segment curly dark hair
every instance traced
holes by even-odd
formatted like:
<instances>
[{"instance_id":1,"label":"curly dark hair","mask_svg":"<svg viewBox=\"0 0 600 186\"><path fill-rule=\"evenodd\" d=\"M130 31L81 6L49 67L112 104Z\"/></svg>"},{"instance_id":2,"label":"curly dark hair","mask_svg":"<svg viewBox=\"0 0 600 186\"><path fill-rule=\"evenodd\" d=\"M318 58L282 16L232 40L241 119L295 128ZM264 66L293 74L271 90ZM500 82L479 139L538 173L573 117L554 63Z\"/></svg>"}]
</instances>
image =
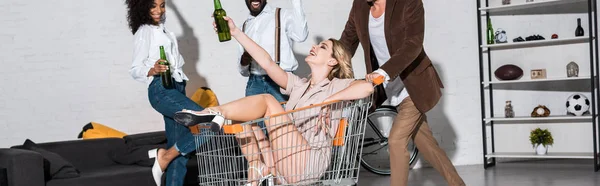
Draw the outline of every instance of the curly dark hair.
<instances>
[{"instance_id":1,"label":"curly dark hair","mask_svg":"<svg viewBox=\"0 0 600 186\"><path fill-rule=\"evenodd\" d=\"M132 32L132 34L135 34L139 27L145 24L150 24L154 23L150 15L150 10L153 6L154 4L154 0L125 0L125 4L127 5L128 12L127 14L128 24Z\"/></svg>"}]
</instances>

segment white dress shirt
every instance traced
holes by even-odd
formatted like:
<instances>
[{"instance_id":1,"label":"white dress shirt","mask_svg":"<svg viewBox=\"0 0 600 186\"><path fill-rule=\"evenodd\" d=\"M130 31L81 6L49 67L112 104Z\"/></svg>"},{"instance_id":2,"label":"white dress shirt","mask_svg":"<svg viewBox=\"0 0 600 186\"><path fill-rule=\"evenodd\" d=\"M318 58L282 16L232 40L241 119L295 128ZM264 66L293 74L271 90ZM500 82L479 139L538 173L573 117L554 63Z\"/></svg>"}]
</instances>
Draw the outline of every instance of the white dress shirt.
<instances>
[{"instance_id":1,"label":"white dress shirt","mask_svg":"<svg viewBox=\"0 0 600 186\"><path fill-rule=\"evenodd\" d=\"M386 41L384 29L385 13L378 18L375 18L370 12L369 17L369 30L370 40L377 60L380 67L384 64L391 58ZM409 95L403 83L401 78L396 78L390 82L390 76L381 68L374 71L375 72L385 76L385 80L383 84L387 98L383 103L383 105L389 105L396 106L400 104Z\"/></svg>"},{"instance_id":2,"label":"white dress shirt","mask_svg":"<svg viewBox=\"0 0 600 186\"><path fill-rule=\"evenodd\" d=\"M130 74L135 80L146 83L148 85L152 82L153 76L147 77L149 71L160 57L160 46L164 47L166 57L170 64L170 70L175 81L180 82L189 80L183 72L182 68L185 62L181 54L179 53L177 40L174 34L164 27L164 24L157 25L151 25L147 24L141 26L134 35L134 43L133 64L129 71Z\"/></svg>"},{"instance_id":3,"label":"white dress shirt","mask_svg":"<svg viewBox=\"0 0 600 186\"><path fill-rule=\"evenodd\" d=\"M281 9L280 14L280 24L281 28L280 35L280 67L286 71L293 71L297 69L298 63L295 57L292 49L293 45L293 41L302 42L306 40L308 36L308 28L307 23L303 9L301 0L291 0L293 7L291 10ZM267 4L261 13L255 17L255 16L250 15L246 21L245 32L247 35L259 45L266 50L275 62L275 43L276 9ZM243 46L239 45L238 64L240 72L243 76L249 76L251 73L255 75L266 75L266 72L253 59L250 65L243 66L239 62L244 51ZM252 68L249 70L249 66ZM240 27L242 28L243 23Z\"/></svg>"}]
</instances>

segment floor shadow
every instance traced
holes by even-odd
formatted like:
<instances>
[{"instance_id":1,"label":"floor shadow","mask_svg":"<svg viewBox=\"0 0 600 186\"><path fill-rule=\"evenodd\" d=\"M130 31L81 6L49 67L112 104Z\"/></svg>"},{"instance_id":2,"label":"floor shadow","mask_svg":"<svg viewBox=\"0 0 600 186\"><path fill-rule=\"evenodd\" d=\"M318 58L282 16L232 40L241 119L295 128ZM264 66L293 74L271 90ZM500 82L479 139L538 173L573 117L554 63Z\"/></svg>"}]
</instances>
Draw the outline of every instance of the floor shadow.
<instances>
[{"instance_id":1,"label":"floor shadow","mask_svg":"<svg viewBox=\"0 0 600 186\"><path fill-rule=\"evenodd\" d=\"M177 41L178 39L180 53L182 54L185 61L186 62L183 67L183 70L190 80L187 82L186 91L186 95L191 95L199 88L204 86L208 86L205 78L201 76L196 67L199 62L199 58L200 45L198 37L195 36L193 29L183 17L181 13L175 4L171 1L167 1L167 6L172 9L176 16L175 18L179 21L181 27L183 32L181 36L177 36Z\"/></svg>"},{"instance_id":2,"label":"floor shadow","mask_svg":"<svg viewBox=\"0 0 600 186\"><path fill-rule=\"evenodd\" d=\"M441 99L433 109L426 113L428 123L433 134L437 141L439 145L446 154L451 161L456 154L456 142L457 136L452 124L450 122L444 108L446 108L446 96L442 95ZM436 65L436 61L431 63L436 67L438 74L442 80L442 84L444 81L444 73L443 69ZM423 166L427 167L431 167L431 164L423 158L421 152L419 152L418 159ZM424 185L428 182L435 178L419 179L423 182L418 185ZM443 178L441 174L437 173L436 177L438 176Z\"/></svg>"}]
</instances>

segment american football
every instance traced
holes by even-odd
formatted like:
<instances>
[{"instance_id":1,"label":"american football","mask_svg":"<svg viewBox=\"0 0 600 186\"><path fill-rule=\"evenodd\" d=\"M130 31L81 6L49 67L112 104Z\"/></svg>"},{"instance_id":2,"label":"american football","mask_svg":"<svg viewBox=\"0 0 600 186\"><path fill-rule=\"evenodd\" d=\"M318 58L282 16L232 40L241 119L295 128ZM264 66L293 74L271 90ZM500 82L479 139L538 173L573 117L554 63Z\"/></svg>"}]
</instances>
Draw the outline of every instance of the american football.
<instances>
[{"instance_id":1,"label":"american football","mask_svg":"<svg viewBox=\"0 0 600 186\"><path fill-rule=\"evenodd\" d=\"M494 73L495 75L499 80L516 80L522 77L523 73L523 70L519 67L515 65L509 64L499 67Z\"/></svg>"}]
</instances>

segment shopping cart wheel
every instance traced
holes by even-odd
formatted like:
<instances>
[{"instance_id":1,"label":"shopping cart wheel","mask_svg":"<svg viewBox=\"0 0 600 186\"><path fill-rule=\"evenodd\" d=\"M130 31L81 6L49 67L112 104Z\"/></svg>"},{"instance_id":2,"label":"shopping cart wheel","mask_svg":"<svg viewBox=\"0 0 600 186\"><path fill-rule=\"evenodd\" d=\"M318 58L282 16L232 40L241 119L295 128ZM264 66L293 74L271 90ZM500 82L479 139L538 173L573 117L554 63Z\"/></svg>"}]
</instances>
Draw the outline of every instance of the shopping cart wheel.
<instances>
[{"instance_id":1,"label":"shopping cart wheel","mask_svg":"<svg viewBox=\"0 0 600 186\"><path fill-rule=\"evenodd\" d=\"M396 108L391 106L383 106L378 108L373 112L368 115L364 138L362 154L361 155L361 165L370 172L381 175L391 175L390 164L390 159L388 141L389 134L393 124L393 122L397 114ZM418 150L411 139L408 144L409 158L409 165L413 164L418 154Z\"/></svg>"}]
</instances>

